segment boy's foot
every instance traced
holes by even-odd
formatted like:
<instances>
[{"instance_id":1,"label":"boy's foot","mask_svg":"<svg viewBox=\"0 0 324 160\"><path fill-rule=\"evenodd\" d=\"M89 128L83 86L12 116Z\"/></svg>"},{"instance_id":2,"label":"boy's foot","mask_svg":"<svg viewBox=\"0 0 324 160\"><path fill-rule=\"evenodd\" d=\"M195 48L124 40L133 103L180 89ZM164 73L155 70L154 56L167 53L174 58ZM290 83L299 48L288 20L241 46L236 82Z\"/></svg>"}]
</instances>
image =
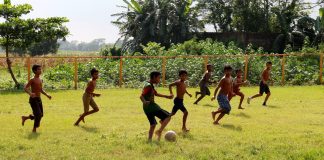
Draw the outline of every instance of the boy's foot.
<instances>
[{"instance_id":1,"label":"boy's foot","mask_svg":"<svg viewBox=\"0 0 324 160\"><path fill-rule=\"evenodd\" d=\"M198 93L199 92L195 92L195 97L197 100Z\"/></svg>"},{"instance_id":2,"label":"boy's foot","mask_svg":"<svg viewBox=\"0 0 324 160\"><path fill-rule=\"evenodd\" d=\"M23 116L21 117L22 121L22 126L24 126L24 124L27 119L28 118L26 118Z\"/></svg>"},{"instance_id":3,"label":"boy's foot","mask_svg":"<svg viewBox=\"0 0 324 160\"><path fill-rule=\"evenodd\" d=\"M244 108L240 106L240 107L237 108L240 109L244 110L246 108Z\"/></svg>"},{"instance_id":4,"label":"boy's foot","mask_svg":"<svg viewBox=\"0 0 324 160\"><path fill-rule=\"evenodd\" d=\"M247 99L247 103L250 104L251 98L252 97L248 97Z\"/></svg>"},{"instance_id":5,"label":"boy's foot","mask_svg":"<svg viewBox=\"0 0 324 160\"><path fill-rule=\"evenodd\" d=\"M186 128L182 128L182 131L185 132L189 132L190 130Z\"/></svg>"},{"instance_id":6,"label":"boy's foot","mask_svg":"<svg viewBox=\"0 0 324 160\"><path fill-rule=\"evenodd\" d=\"M157 130L155 133L157 135L158 139L159 142L161 138L162 131Z\"/></svg>"},{"instance_id":7,"label":"boy's foot","mask_svg":"<svg viewBox=\"0 0 324 160\"><path fill-rule=\"evenodd\" d=\"M211 112L213 120L215 120L216 112L212 111L214 112Z\"/></svg>"},{"instance_id":8,"label":"boy's foot","mask_svg":"<svg viewBox=\"0 0 324 160\"><path fill-rule=\"evenodd\" d=\"M81 121L84 123L85 123L84 116L83 118L81 113L80 117L82 117Z\"/></svg>"},{"instance_id":9,"label":"boy's foot","mask_svg":"<svg viewBox=\"0 0 324 160\"><path fill-rule=\"evenodd\" d=\"M265 102L261 105L266 106L267 106Z\"/></svg>"},{"instance_id":10,"label":"boy's foot","mask_svg":"<svg viewBox=\"0 0 324 160\"><path fill-rule=\"evenodd\" d=\"M36 133L36 128L33 128L32 132L35 133Z\"/></svg>"},{"instance_id":11,"label":"boy's foot","mask_svg":"<svg viewBox=\"0 0 324 160\"><path fill-rule=\"evenodd\" d=\"M192 104L196 105L199 103L196 102Z\"/></svg>"},{"instance_id":12,"label":"boy's foot","mask_svg":"<svg viewBox=\"0 0 324 160\"><path fill-rule=\"evenodd\" d=\"M216 121L212 124L217 125L218 125L220 124Z\"/></svg>"}]
</instances>

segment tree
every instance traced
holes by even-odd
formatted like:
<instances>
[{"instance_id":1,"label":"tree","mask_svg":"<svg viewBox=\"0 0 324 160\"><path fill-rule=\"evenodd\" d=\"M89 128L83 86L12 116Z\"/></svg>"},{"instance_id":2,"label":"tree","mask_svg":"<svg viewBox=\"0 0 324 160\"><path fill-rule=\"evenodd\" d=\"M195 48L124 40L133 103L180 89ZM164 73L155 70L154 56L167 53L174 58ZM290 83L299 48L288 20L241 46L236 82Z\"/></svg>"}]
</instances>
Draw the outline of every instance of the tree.
<instances>
[{"instance_id":1,"label":"tree","mask_svg":"<svg viewBox=\"0 0 324 160\"><path fill-rule=\"evenodd\" d=\"M31 19L22 19L21 16L30 13L32 10L32 6L28 4L16 5L12 5L10 0L4 0L4 4L0 4L0 17L6 20L0 24L0 45L5 49L6 55L6 59L9 72L16 86L18 89L20 85L15 77L11 67L11 62L9 56L9 52L15 50L27 51L29 47L38 43L43 42L46 40L65 39L65 36L69 33L67 28L62 24L68 22L67 18L61 17L54 17L45 19L41 18Z\"/></svg>"},{"instance_id":2,"label":"tree","mask_svg":"<svg viewBox=\"0 0 324 160\"><path fill-rule=\"evenodd\" d=\"M120 13L114 14L118 19L112 22L120 28L120 33L124 39L123 52L127 50L131 52L141 51L141 45L145 45L149 42L155 42L160 43L164 46L169 47L173 43L178 43L182 42L186 40L190 37L192 32L196 32L198 30L202 28L202 24L198 20L198 13L191 9L192 0L132 0L129 2L125 0L124 1L128 6L123 8L127 9L127 11Z\"/></svg>"}]
</instances>

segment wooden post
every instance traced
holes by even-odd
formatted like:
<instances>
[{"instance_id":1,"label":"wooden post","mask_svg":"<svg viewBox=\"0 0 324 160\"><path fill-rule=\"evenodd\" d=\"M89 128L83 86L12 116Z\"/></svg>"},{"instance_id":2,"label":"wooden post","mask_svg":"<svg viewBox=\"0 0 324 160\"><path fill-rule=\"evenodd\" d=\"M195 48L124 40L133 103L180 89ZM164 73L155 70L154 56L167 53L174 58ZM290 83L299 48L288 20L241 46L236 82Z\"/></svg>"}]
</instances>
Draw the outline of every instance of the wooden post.
<instances>
[{"instance_id":1,"label":"wooden post","mask_svg":"<svg viewBox=\"0 0 324 160\"><path fill-rule=\"evenodd\" d=\"M319 78L320 84L323 84L322 75L323 77L323 53L321 53L320 56L320 69Z\"/></svg>"},{"instance_id":2,"label":"wooden post","mask_svg":"<svg viewBox=\"0 0 324 160\"><path fill-rule=\"evenodd\" d=\"M164 87L166 84L166 59L167 61L166 57L163 57L162 60L162 83Z\"/></svg>"},{"instance_id":3,"label":"wooden post","mask_svg":"<svg viewBox=\"0 0 324 160\"><path fill-rule=\"evenodd\" d=\"M78 88L78 64L76 56L74 59L74 87L76 91Z\"/></svg>"},{"instance_id":4,"label":"wooden post","mask_svg":"<svg viewBox=\"0 0 324 160\"><path fill-rule=\"evenodd\" d=\"M281 84L284 85L285 81L285 56L283 56L282 59L281 63L282 65L282 75Z\"/></svg>"},{"instance_id":5,"label":"wooden post","mask_svg":"<svg viewBox=\"0 0 324 160\"><path fill-rule=\"evenodd\" d=\"M245 64L244 77L244 81L248 80L247 79L248 73L248 59L249 59L248 55L245 55Z\"/></svg>"},{"instance_id":6,"label":"wooden post","mask_svg":"<svg viewBox=\"0 0 324 160\"><path fill-rule=\"evenodd\" d=\"M31 78L31 61L30 57L27 57L27 68L28 78L28 82Z\"/></svg>"},{"instance_id":7,"label":"wooden post","mask_svg":"<svg viewBox=\"0 0 324 160\"><path fill-rule=\"evenodd\" d=\"M204 56L204 72L206 72L207 71L207 67L209 59L208 56Z\"/></svg>"},{"instance_id":8,"label":"wooden post","mask_svg":"<svg viewBox=\"0 0 324 160\"><path fill-rule=\"evenodd\" d=\"M120 59L119 72L119 87L123 87L122 86L123 81L122 83L123 80L123 75L122 71L123 67L123 60L121 56Z\"/></svg>"}]
</instances>

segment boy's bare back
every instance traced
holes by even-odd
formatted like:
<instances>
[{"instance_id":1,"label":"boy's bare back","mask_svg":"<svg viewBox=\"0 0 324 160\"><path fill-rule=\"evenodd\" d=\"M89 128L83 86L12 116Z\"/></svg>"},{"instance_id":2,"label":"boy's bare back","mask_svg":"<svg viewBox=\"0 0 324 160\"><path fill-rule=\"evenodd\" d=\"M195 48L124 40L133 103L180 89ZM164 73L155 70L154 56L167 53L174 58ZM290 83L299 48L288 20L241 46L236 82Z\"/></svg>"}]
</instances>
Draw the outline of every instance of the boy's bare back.
<instances>
[{"instance_id":1,"label":"boy's bare back","mask_svg":"<svg viewBox=\"0 0 324 160\"><path fill-rule=\"evenodd\" d=\"M219 93L219 94L228 95L230 92L231 94L232 88L232 82L230 77L226 77L224 76L220 82L221 89Z\"/></svg>"}]
</instances>

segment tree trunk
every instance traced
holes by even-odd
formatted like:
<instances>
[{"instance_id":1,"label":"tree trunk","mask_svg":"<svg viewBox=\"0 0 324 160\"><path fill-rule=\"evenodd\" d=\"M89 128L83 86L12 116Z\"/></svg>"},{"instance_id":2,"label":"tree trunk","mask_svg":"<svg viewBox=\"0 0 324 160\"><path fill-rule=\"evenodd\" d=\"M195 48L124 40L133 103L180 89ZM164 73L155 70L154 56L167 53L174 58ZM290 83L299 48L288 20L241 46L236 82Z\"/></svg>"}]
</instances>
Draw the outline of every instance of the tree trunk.
<instances>
[{"instance_id":1,"label":"tree trunk","mask_svg":"<svg viewBox=\"0 0 324 160\"><path fill-rule=\"evenodd\" d=\"M13 81L14 81L16 89L17 87L17 90L20 86L20 85L15 77L15 76L11 67L11 63L12 63L9 58L9 49L8 44L8 40L7 38L6 53L6 63L7 61L8 70L11 76Z\"/></svg>"}]
</instances>

